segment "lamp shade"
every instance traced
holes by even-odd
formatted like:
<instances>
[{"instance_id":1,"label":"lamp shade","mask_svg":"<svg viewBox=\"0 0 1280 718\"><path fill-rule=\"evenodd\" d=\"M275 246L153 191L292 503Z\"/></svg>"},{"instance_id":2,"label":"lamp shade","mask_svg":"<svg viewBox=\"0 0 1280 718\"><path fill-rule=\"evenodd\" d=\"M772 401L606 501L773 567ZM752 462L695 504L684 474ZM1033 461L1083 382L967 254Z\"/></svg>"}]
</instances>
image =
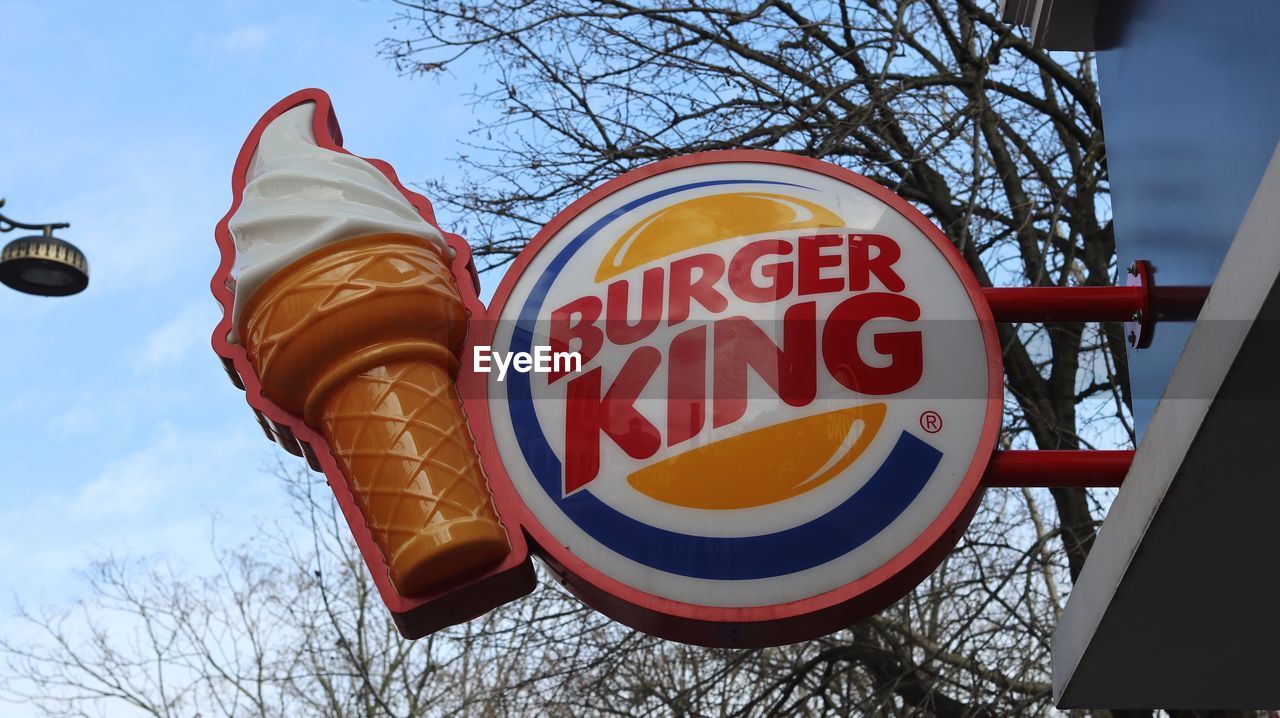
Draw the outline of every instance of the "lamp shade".
<instances>
[{"instance_id":1,"label":"lamp shade","mask_svg":"<svg viewBox=\"0 0 1280 718\"><path fill-rule=\"evenodd\" d=\"M18 291L41 296L68 296L82 291L88 286L89 274L88 264L84 254L70 242L46 234L19 238L6 245L0 253L0 282Z\"/></svg>"}]
</instances>

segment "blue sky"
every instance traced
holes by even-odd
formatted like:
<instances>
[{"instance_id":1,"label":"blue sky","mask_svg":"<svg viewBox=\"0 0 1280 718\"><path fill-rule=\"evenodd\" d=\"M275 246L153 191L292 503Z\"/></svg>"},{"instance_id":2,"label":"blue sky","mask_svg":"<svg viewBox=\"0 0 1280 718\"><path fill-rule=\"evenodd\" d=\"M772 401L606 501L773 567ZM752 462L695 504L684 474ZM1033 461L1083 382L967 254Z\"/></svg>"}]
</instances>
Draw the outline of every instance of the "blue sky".
<instances>
[{"instance_id":1,"label":"blue sky","mask_svg":"<svg viewBox=\"0 0 1280 718\"><path fill-rule=\"evenodd\" d=\"M208 560L211 517L218 516L220 542L250 537L257 521L284 511L286 499L267 470L277 457L295 461L263 438L240 392L231 387L208 343L218 312L207 285L218 259L211 231L229 206L231 165L248 130L267 107L294 90L315 85L330 92L351 151L388 160L407 182L445 175L473 116L465 96L478 78L405 79L375 53L378 41L392 32L393 3L352 0L211 0L204 2L109 3L29 0L0 2L0 194L9 200L4 213L25 222L72 222L60 235L82 248L91 263L91 285L84 294L60 300L31 297L0 287L0 515L0 592L28 602L65 601L82 589L77 573L91 557L107 552L162 556L197 568ZM0 235L6 242L26 233Z\"/></svg>"}]
</instances>

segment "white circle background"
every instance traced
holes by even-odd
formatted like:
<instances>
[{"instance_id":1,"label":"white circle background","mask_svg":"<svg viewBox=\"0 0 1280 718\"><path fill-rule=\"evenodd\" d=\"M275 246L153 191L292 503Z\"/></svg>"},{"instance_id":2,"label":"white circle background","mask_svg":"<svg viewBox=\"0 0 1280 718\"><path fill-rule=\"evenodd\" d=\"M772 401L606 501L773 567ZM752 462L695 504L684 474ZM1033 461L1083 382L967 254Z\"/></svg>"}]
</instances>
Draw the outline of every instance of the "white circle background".
<instances>
[{"instance_id":1,"label":"white circle background","mask_svg":"<svg viewBox=\"0 0 1280 718\"><path fill-rule=\"evenodd\" d=\"M543 301L533 346L550 344L545 333L550 311L589 293L604 297L605 285L592 281L605 253L626 230L658 209L699 196L733 192L767 192L804 198L836 212L851 230L887 235L900 245L903 255L893 268L906 284L905 294L921 306L921 322L878 320L867 325L858 337L861 354L872 364L888 364L871 346L875 332L919 329L924 335L924 376L915 387L891 397L859 397L834 381L819 361L818 399L806 408L785 406L753 372L746 417L715 432L706 427L701 435L643 461L632 460L601 434L601 474L584 488L611 507L644 523L685 534L723 537L761 535L797 526L824 514L857 491L883 462L904 430L944 452L940 463L921 493L882 533L832 561L793 574L750 580L707 580L664 572L621 556L581 530L547 496L526 464L511 423L505 383L489 374L489 400L494 434L501 460L524 503L561 546L605 575L641 591L688 604L721 607L769 606L813 597L855 581L895 557L934 522L956 492L976 453L988 409L988 357L972 301L946 258L923 232L890 206L858 188L822 174L795 167L753 162L729 162L686 167L643 179L602 198L561 228L524 269L505 302L492 344L495 351L510 348L514 324L535 283L566 244L594 222L631 201L673 186L716 180L763 180L792 183L812 189L761 185L719 185L678 192L646 204L612 221L573 256ZM718 511L682 508L660 502L633 490L625 478L637 469L704 444L771 424L863 403L886 401L886 421L865 453L841 474L808 492L782 502L756 508ZM563 460L565 378L549 386L545 376L534 374L530 382L537 418L550 445ZM695 303L689 320L669 329L664 320L654 334L634 346L618 347L610 344L583 369L603 366L602 390L607 390L617 370L637 345L655 346L664 352L672 336L712 317ZM719 317L741 314L756 320L778 343L783 309L798 300L793 296L778 305L744 304L724 290L732 304ZM665 431L665 390L669 368L664 362L636 405L641 414ZM663 265L681 257L710 251L728 257L746 237L713 243L663 258ZM919 416L929 409L943 415L943 430L933 435L920 430ZM802 297L817 301L819 321L848 293ZM630 279L636 295L645 265L620 276ZM842 276L846 269L838 266L822 276ZM875 281L869 291L885 291Z\"/></svg>"}]
</instances>

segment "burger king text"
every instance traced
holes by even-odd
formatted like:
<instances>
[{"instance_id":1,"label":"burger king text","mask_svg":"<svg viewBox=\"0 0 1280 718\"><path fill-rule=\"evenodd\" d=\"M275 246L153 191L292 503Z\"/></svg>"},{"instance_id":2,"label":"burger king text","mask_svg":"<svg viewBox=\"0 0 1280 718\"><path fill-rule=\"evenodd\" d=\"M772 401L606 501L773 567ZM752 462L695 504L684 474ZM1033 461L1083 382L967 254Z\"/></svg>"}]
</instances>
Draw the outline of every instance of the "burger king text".
<instances>
[{"instance_id":1,"label":"burger king text","mask_svg":"<svg viewBox=\"0 0 1280 718\"><path fill-rule=\"evenodd\" d=\"M903 294L907 286L893 267L902 254L898 244L885 235L843 231L800 236L758 239L742 245L730 257L710 251L686 256L609 283L602 292L571 300L551 312L549 331L552 351L577 351L584 369L567 380L566 393L564 491L573 492L599 475L602 433L634 459L645 459L697 436L705 427L708 403L712 429L731 425L747 413L748 369L754 371L780 400L793 407L807 406L817 398L819 363L838 384L861 396L895 395L919 383L923 370L922 333L899 326L920 319L918 302ZM666 427L659 427L636 410L636 402L664 361L668 362ZM775 304L781 311L781 341L775 341L755 319L728 310L754 304ZM636 345L605 387L602 366L590 366L607 342L617 346ZM859 336L868 322L880 319L901 320L893 330L877 331L869 344L881 357L869 362L859 349ZM689 323L661 348L644 343L664 323L669 328ZM848 295L822 317L818 317L819 295ZM568 372L552 370L546 377L549 385L564 379Z\"/></svg>"}]
</instances>

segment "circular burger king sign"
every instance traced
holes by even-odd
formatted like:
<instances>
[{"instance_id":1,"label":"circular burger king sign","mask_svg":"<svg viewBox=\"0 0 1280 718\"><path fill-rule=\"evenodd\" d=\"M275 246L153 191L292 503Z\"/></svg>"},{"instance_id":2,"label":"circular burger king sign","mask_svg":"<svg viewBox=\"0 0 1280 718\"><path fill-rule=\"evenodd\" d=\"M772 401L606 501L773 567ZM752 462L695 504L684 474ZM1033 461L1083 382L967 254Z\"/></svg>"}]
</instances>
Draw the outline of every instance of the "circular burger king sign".
<instances>
[{"instance_id":1,"label":"circular burger king sign","mask_svg":"<svg viewBox=\"0 0 1280 718\"><path fill-rule=\"evenodd\" d=\"M556 217L532 242L502 283L481 340L496 353L574 352L581 363L545 371L487 374L487 407L499 471L491 471L496 493L518 497L518 522L575 594L616 619L667 638L711 645L763 645L801 640L844 627L902 597L944 558L971 518L1000 425L1002 370L992 315L958 252L934 225L904 200L866 178L824 162L768 151L730 151L681 157L632 171L596 189Z\"/></svg>"}]
</instances>

